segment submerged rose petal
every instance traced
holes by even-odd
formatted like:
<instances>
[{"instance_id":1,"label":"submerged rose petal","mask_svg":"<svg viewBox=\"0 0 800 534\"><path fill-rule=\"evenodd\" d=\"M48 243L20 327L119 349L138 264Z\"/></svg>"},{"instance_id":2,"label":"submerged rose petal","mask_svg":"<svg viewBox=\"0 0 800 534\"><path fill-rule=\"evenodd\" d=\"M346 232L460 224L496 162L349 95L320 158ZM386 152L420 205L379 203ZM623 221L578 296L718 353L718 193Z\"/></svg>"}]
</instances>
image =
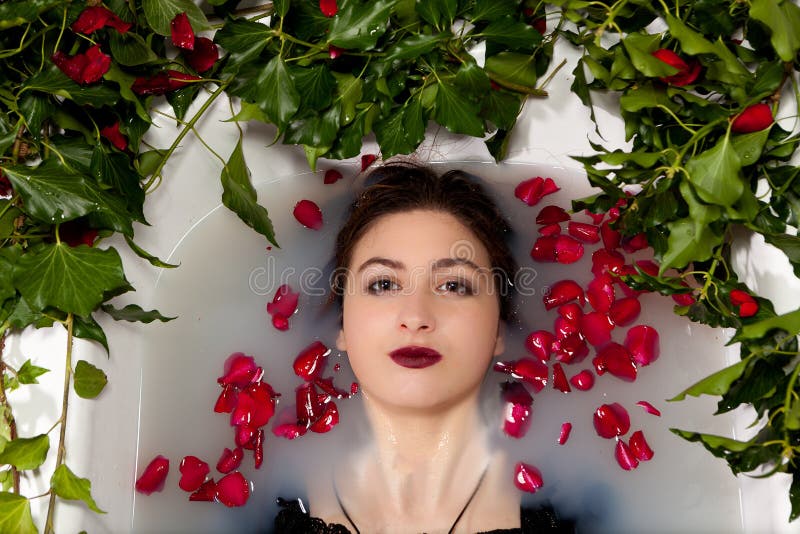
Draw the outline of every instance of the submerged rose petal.
<instances>
[{"instance_id":1,"label":"submerged rose petal","mask_svg":"<svg viewBox=\"0 0 800 534\"><path fill-rule=\"evenodd\" d=\"M581 332L585 337L587 342L596 347L600 347L611 341L611 333L614 328L614 324L607 314L595 311L585 314L581 323Z\"/></svg>"},{"instance_id":2,"label":"submerged rose petal","mask_svg":"<svg viewBox=\"0 0 800 534\"><path fill-rule=\"evenodd\" d=\"M325 395L340 399L344 398L348 398L353 395L352 390L352 384L351 387L351 391L349 394L346 390L336 387L333 383L333 377L321 378L317 377L314 381L314 385L323 391Z\"/></svg>"},{"instance_id":3,"label":"submerged rose petal","mask_svg":"<svg viewBox=\"0 0 800 534\"><path fill-rule=\"evenodd\" d=\"M615 342L611 342L599 350L596 356L592 361L595 367L597 374L601 375L607 372L625 381L631 382L635 380L637 375L637 368L629 351L623 346Z\"/></svg>"},{"instance_id":4,"label":"submerged rose petal","mask_svg":"<svg viewBox=\"0 0 800 534\"><path fill-rule=\"evenodd\" d=\"M297 221L306 227L315 230L319 230L323 225L322 213L318 205L311 200L303 199L296 204L293 211L293 214Z\"/></svg>"},{"instance_id":5,"label":"submerged rose petal","mask_svg":"<svg viewBox=\"0 0 800 534\"><path fill-rule=\"evenodd\" d=\"M366 154L361 156L361 172L365 171L369 167L377 160L377 155L373 154Z\"/></svg>"},{"instance_id":6,"label":"submerged rose petal","mask_svg":"<svg viewBox=\"0 0 800 534\"><path fill-rule=\"evenodd\" d=\"M588 370L583 370L578 373L570 378L570 383L577 389L583 391L589 390L593 387L595 380L593 373Z\"/></svg>"},{"instance_id":7,"label":"submerged rose petal","mask_svg":"<svg viewBox=\"0 0 800 534\"><path fill-rule=\"evenodd\" d=\"M649 461L654 456L654 452L650 447L646 440L642 431L638 430L631 434L629 441L630 449L635 457L640 461Z\"/></svg>"},{"instance_id":8,"label":"submerged rose petal","mask_svg":"<svg viewBox=\"0 0 800 534\"><path fill-rule=\"evenodd\" d=\"M231 354L226 360L224 367L224 374L216 380L221 385L232 385L239 388L243 388L254 381L260 380L263 371L261 367L257 366L253 357L240 352L236 352Z\"/></svg>"},{"instance_id":9,"label":"submerged rose petal","mask_svg":"<svg viewBox=\"0 0 800 534\"><path fill-rule=\"evenodd\" d=\"M319 0L319 6L320 10L325 17L332 17L336 15L338 11L338 7L337 0Z\"/></svg>"},{"instance_id":10,"label":"submerged rose petal","mask_svg":"<svg viewBox=\"0 0 800 534\"><path fill-rule=\"evenodd\" d=\"M625 441L620 439L617 442L615 449L615 457L619 465L626 471L634 469L638 466L639 462Z\"/></svg>"},{"instance_id":11,"label":"submerged rose petal","mask_svg":"<svg viewBox=\"0 0 800 534\"><path fill-rule=\"evenodd\" d=\"M634 297L628 297L614 301L609 309L608 316L615 325L620 326L626 326L636 320L641 311L641 305L638 299Z\"/></svg>"},{"instance_id":12,"label":"submerged rose petal","mask_svg":"<svg viewBox=\"0 0 800 534\"><path fill-rule=\"evenodd\" d=\"M186 58L191 68L198 72L204 72L212 68L219 58L219 51L217 46L211 39L204 37L199 37L195 40L194 49L185 53Z\"/></svg>"},{"instance_id":13,"label":"submerged rose petal","mask_svg":"<svg viewBox=\"0 0 800 534\"><path fill-rule=\"evenodd\" d=\"M323 183L329 185L334 183L343 178L342 173L335 169L330 169L325 172Z\"/></svg>"},{"instance_id":14,"label":"submerged rose petal","mask_svg":"<svg viewBox=\"0 0 800 534\"><path fill-rule=\"evenodd\" d=\"M568 234L581 241L588 243L595 243L600 242L599 227L594 225L572 221L568 225Z\"/></svg>"},{"instance_id":15,"label":"submerged rose petal","mask_svg":"<svg viewBox=\"0 0 800 534\"><path fill-rule=\"evenodd\" d=\"M276 291L271 302L267 304L266 310L270 315L279 314L288 317L295 313L299 298L299 293L292 290L291 286L287 284L282 284Z\"/></svg>"},{"instance_id":16,"label":"submerged rose petal","mask_svg":"<svg viewBox=\"0 0 800 534\"><path fill-rule=\"evenodd\" d=\"M227 507L234 507L243 506L249 498L250 492L250 484L241 473L238 471L225 476L216 483L216 499Z\"/></svg>"},{"instance_id":17,"label":"submerged rose petal","mask_svg":"<svg viewBox=\"0 0 800 534\"><path fill-rule=\"evenodd\" d=\"M189 501L212 502L216 499L216 482L212 479L210 479L201 484L201 486L189 496Z\"/></svg>"},{"instance_id":18,"label":"submerged rose petal","mask_svg":"<svg viewBox=\"0 0 800 534\"><path fill-rule=\"evenodd\" d=\"M552 333L544 330L539 330L532 333L526 338L525 345L527 350L541 361L545 361L549 360L552 351L552 347L555 337Z\"/></svg>"},{"instance_id":19,"label":"submerged rose petal","mask_svg":"<svg viewBox=\"0 0 800 534\"><path fill-rule=\"evenodd\" d=\"M535 467L526 463L520 462L515 465L515 471L514 482L516 487L521 490L530 493L534 493L543 486L543 480L541 472Z\"/></svg>"},{"instance_id":20,"label":"submerged rose petal","mask_svg":"<svg viewBox=\"0 0 800 534\"><path fill-rule=\"evenodd\" d=\"M558 235L555 246L556 261L561 264L570 264L579 260L584 255L584 249L582 244L575 239L567 235Z\"/></svg>"},{"instance_id":21,"label":"submerged rose petal","mask_svg":"<svg viewBox=\"0 0 800 534\"><path fill-rule=\"evenodd\" d=\"M315 341L300 352L300 353L295 359L293 364L294 372L305 381L312 381L320 375L324 369L330 349L319 341Z\"/></svg>"},{"instance_id":22,"label":"submerged rose petal","mask_svg":"<svg viewBox=\"0 0 800 534\"><path fill-rule=\"evenodd\" d=\"M648 413L657 416L661 417L661 412L650 403L646 401L638 401L636 404L644 409Z\"/></svg>"},{"instance_id":23,"label":"submerged rose petal","mask_svg":"<svg viewBox=\"0 0 800 534\"><path fill-rule=\"evenodd\" d=\"M533 399L525 387L520 382L506 382L501 385L501 397L504 403L504 416L503 429L506 434L514 438L520 438L525 435L530 425L530 421Z\"/></svg>"},{"instance_id":24,"label":"submerged rose petal","mask_svg":"<svg viewBox=\"0 0 800 534\"><path fill-rule=\"evenodd\" d=\"M655 328L645 325L638 325L629 329L626 335L625 346L630 353L633 359L640 365L645 366L656 360L660 356L659 340L659 336Z\"/></svg>"},{"instance_id":25,"label":"submerged rose petal","mask_svg":"<svg viewBox=\"0 0 800 534\"><path fill-rule=\"evenodd\" d=\"M162 455L158 455L149 463L140 477L136 480L135 487L137 492L148 495L162 490L169 471L169 460Z\"/></svg>"},{"instance_id":26,"label":"submerged rose petal","mask_svg":"<svg viewBox=\"0 0 800 534\"><path fill-rule=\"evenodd\" d=\"M181 476L179 483L179 487L185 491L192 492L198 489L203 483L210 470L208 464L195 456L190 455L183 458L180 464L179 469Z\"/></svg>"},{"instance_id":27,"label":"submerged rose petal","mask_svg":"<svg viewBox=\"0 0 800 534\"><path fill-rule=\"evenodd\" d=\"M569 393L571 390L564 371L562 365L559 363L555 363L553 366L553 384L554 388L564 393Z\"/></svg>"},{"instance_id":28,"label":"submerged rose petal","mask_svg":"<svg viewBox=\"0 0 800 534\"><path fill-rule=\"evenodd\" d=\"M570 215L561 207L553 205L548 205L541 209L536 218L536 223L542 225L556 224L562 222L570 220Z\"/></svg>"},{"instance_id":29,"label":"submerged rose petal","mask_svg":"<svg viewBox=\"0 0 800 534\"><path fill-rule=\"evenodd\" d=\"M518 184L515 189L515 196L529 206L535 205L546 195L554 193L560 189L551 178L534 177Z\"/></svg>"},{"instance_id":30,"label":"submerged rose petal","mask_svg":"<svg viewBox=\"0 0 800 534\"><path fill-rule=\"evenodd\" d=\"M561 445L565 444L569 438L572 428L572 424L569 422L564 422L561 427L560 434L558 440L558 444Z\"/></svg>"},{"instance_id":31,"label":"submerged rose petal","mask_svg":"<svg viewBox=\"0 0 800 534\"><path fill-rule=\"evenodd\" d=\"M626 434L630 428L630 419L627 411L624 407L617 403L604 404L597 408L594 414L593 419L594 426L599 436L609 439Z\"/></svg>"},{"instance_id":32,"label":"submerged rose petal","mask_svg":"<svg viewBox=\"0 0 800 534\"><path fill-rule=\"evenodd\" d=\"M195 42L195 34L191 26L191 24L186 13L184 12L175 15L170 24L171 38L173 43L176 47L187 50L193 50Z\"/></svg>"},{"instance_id":33,"label":"submerged rose petal","mask_svg":"<svg viewBox=\"0 0 800 534\"><path fill-rule=\"evenodd\" d=\"M558 236L542 236L535 241L530 253L531 258L537 261L544 262L556 262L556 247L558 239Z\"/></svg>"},{"instance_id":34,"label":"submerged rose petal","mask_svg":"<svg viewBox=\"0 0 800 534\"><path fill-rule=\"evenodd\" d=\"M546 311L578 299L582 307L585 302L585 296L583 288L579 284L573 280L561 280L551 286L548 293L543 297L543 301Z\"/></svg>"},{"instance_id":35,"label":"submerged rose petal","mask_svg":"<svg viewBox=\"0 0 800 534\"><path fill-rule=\"evenodd\" d=\"M225 448L216 465L217 471L223 474L226 474L238 469L243 459L244 453L243 449L241 447L237 447L232 450L228 448Z\"/></svg>"},{"instance_id":36,"label":"submerged rose petal","mask_svg":"<svg viewBox=\"0 0 800 534\"><path fill-rule=\"evenodd\" d=\"M520 379L529 384L533 388L534 393L538 393L546 386L548 378L548 367L540 361L530 358L523 358L515 361L499 362L494 365L494 370L510 374L515 378Z\"/></svg>"}]
</instances>

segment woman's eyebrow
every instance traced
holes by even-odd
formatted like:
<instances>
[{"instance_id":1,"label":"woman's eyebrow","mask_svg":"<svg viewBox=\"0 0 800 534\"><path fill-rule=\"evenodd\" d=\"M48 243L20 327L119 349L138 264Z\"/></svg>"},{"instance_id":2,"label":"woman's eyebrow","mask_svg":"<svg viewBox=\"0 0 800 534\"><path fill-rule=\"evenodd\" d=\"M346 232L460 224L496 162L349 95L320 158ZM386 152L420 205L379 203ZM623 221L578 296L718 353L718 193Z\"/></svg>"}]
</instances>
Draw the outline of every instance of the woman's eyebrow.
<instances>
[{"instance_id":1,"label":"woman's eyebrow","mask_svg":"<svg viewBox=\"0 0 800 534\"><path fill-rule=\"evenodd\" d=\"M386 258L380 257L372 257L361 264L357 272L360 273L372 264L376 264L383 265L390 268L397 270L405 270L405 265L401 262L394 260Z\"/></svg>"},{"instance_id":2,"label":"woman's eyebrow","mask_svg":"<svg viewBox=\"0 0 800 534\"><path fill-rule=\"evenodd\" d=\"M445 269L460 265L466 266L479 271L480 267L469 259L461 258L443 258L432 262L432 270ZM407 269L402 262L382 257L372 257L361 264L357 271L359 274L372 264L383 265L392 269L401 271Z\"/></svg>"},{"instance_id":3,"label":"woman's eyebrow","mask_svg":"<svg viewBox=\"0 0 800 534\"><path fill-rule=\"evenodd\" d=\"M431 265L433 270L450 268L456 266L460 265L464 265L471 268L475 270L480 270L479 266L470 260L465 258L443 258L436 261Z\"/></svg>"}]
</instances>

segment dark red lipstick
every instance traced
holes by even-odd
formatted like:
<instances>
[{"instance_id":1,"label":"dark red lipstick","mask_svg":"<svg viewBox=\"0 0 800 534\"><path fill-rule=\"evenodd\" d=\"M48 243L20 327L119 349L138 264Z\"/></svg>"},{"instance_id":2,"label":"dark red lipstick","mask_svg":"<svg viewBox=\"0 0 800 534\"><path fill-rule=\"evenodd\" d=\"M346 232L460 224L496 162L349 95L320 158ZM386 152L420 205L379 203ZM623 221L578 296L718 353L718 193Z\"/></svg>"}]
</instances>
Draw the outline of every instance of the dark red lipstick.
<instances>
[{"instance_id":1,"label":"dark red lipstick","mask_svg":"<svg viewBox=\"0 0 800 534\"><path fill-rule=\"evenodd\" d=\"M392 360L399 365L408 368L419 369L431 366L437 363L442 359L442 355L436 351L427 347L411 346L407 346L395 350L389 353Z\"/></svg>"}]
</instances>

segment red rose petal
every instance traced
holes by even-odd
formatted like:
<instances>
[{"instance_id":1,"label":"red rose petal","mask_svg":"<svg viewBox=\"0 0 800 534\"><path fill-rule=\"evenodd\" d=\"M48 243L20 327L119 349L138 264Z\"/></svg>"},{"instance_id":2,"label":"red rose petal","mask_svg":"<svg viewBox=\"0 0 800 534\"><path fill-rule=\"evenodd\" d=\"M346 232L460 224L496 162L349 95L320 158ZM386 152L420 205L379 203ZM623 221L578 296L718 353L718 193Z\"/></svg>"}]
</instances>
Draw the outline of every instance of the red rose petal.
<instances>
[{"instance_id":1,"label":"red rose petal","mask_svg":"<svg viewBox=\"0 0 800 534\"><path fill-rule=\"evenodd\" d=\"M558 239L558 236L542 236L535 241L532 249L530 255L534 260L542 262L556 262L556 247Z\"/></svg>"},{"instance_id":2,"label":"red rose petal","mask_svg":"<svg viewBox=\"0 0 800 534\"><path fill-rule=\"evenodd\" d=\"M581 241L588 243L595 243L600 242L599 227L594 225L572 221L568 225L568 234Z\"/></svg>"},{"instance_id":3,"label":"red rose petal","mask_svg":"<svg viewBox=\"0 0 800 534\"><path fill-rule=\"evenodd\" d=\"M628 253L633 253L640 250L647 248L649 245L646 235L642 232L631 237L626 236L621 239L621 245L624 251Z\"/></svg>"},{"instance_id":4,"label":"red rose petal","mask_svg":"<svg viewBox=\"0 0 800 534\"><path fill-rule=\"evenodd\" d=\"M137 492L148 495L162 490L169 471L169 460L162 455L158 455L149 463L142 474L137 480L135 484L135 488Z\"/></svg>"},{"instance_id":5,"label":"red rose petal","mask_svg":"<svg viewBox=\"0 0 800 534\"><path fill-rule=\"evenodd\" d=\"M287 318L281 314L277 313L272 316L272 323L273 327L280 331L285 331L289 329L289 323Z\"/></svg>"},{"instance_id":6,"label":"red rose petal","mask_svg":"<svg viewBox=\"0 0 800 534\"><path fill-rule=\"evenodd\" d=\"M543 301L546 311L575 300L579 301L582 306L585 302L585 295L582 287L576 282L572 280L561 280L551 286L548 293L543 297Z\"/></svg>"},{"instance_id":7,"label":"red rose petal","mask_svg":"<svg viewBox=\"0 0 800 534\"><path fill-rule=\"evenodd\" d=\"M558 440L558 444L561 445L565 444L569 438L571 431L573 425L569 422L564 422L561 427L560 434Z\"/></svg>"},{"instance_id":8,"label":"red rose petal","mask_svg":"<svg viewBox=\"0 0 800 534\"><path fill-rule=\"evenodd\" d=\"M556 224L562 222L570 220L570 215L561 207L553 205L548 205L541 209L536 218L536 223L542 225Z\"/></svg>"},{"instance_id":9,"label":"red rose petal","mask_svg":"<svg viewBox=\"0 0 800 534\"><path fill-rule=\"evenodd\" d=\"M201 73L211 69L219 58L219 51L217 46L211 39L204 37L199 37L195 40L194 49L185 53L187 61L193 70Z\"/></svg>"},{"instance_id":10,"label":"red rose petal","mask_svg":"<svg viewBox=\"0 0 800 534\"><path fill-rule=\"evenodd\" d=\"M655 328L645 325L638 325L629 329L626 335L625 346L630 353L633 359L640 365L645 366L656 360L660 356L659 340L659 336Z\"/></svg>"},{"instance_id":11,"label":"red rose petal","mask_svg":"<svg viewBox=\"0 0 800 534\"><path fill-rule=\"evenodd\" d=\"M323 226L322 213L318 205L310 200L305 199L298 202L294 207L293 214L297 221L306 227L314 230L318 230Z\"/></svg>"},{"instance_id":12,"label":"red rose petal","mask_svg":"<svg viewBox=\"0 0 800 534\"><path fill-rule=\"evenodd\" d=\"M626 326L637 319L641 311L641 305L638 299L634 297L628 297L614 301L609 309L608 316L615 325L620 326Z\"/></svg>"},{"instance_id":13,"label":"red rose petal","mask_svg":"<svg viewBox=\"0 0 800 534\"><path fill-rule=\"evenodd\" d=\"M671 295L672 299L680 306L690 306L696 302L696 300L692 293L681 293L679 294L675 294Z\"/></svg>"},{"instance_id":14,"label":"red rose petal","mask_svg":"<svg viewBox=\"0 0 800 534\"><path fill-rule=\"evenodd\" d=\"M531 385L536 394L546 386L548 378L548 367L540 361L530 358L523 358L515 361L497 362L494 366L494 371L504 372Z\"/></svg>"},{"instance_id":15,"label":"red rose petal","mask_svg":"<svg viewBox=\"0 0 800 534\"><path fill-rule=\"evenodd\" d=\"M579 324L568 320L560 316L555 319L554 326L554 330L557 340L562 340L568 337L580 334L580 328Z\"/></svg>"},{"instance_id":16,"label":"red rose petal","mask_svg":"<svg viewBox=\"0 0 800 534\"><path fill-rule=\"evenodd\" d=\"M661 417L661 412L650 403L646 401L638 401L636 404L644 409L648 413L657 416Z\"/></svg>"},{"instance_id":17,"label":"red rose petal","mask_svg":"<svg viewBox=\"0 0 800 534\"><path fill-rule=\"evenodd\" d=\"M540 235L545 236L558 236L561 232L561 228L559 224L556 223L540 227L539 231Z\"/></svg>"},{"instance_id":18,"label":"red rose petal","mask_svg":"<svg viewBox=\"0 0 800 534\"><path fill-rule=\"evenodd\" d=\"M763 130L771 126L774 121L771 108L768 104L762 103L758 103L748 107L735 117L731 124L731 131L735 133L750 133Z\"/></svg>"},{"instance_id":19,"label":"red rose petal","mask_svg":"<svg viewBox=\"0 0 800 534\"><path fill-rule=\"evenodd\" d=\"M515 465L515 471L514 482L516 487L521 490L530 493L534 493L543 486L543 479L540 471L535 467L526 463L520 462Z\"/></svg>"},{"instance_id":20,"label":"red rose petal","mask_svg":"<svg viewBox=\"0 0 800 534\"><path fill-rule=\"evenodd\" d=\"M264 455L264 449L263 444L265 435L263 429L259 429L255 439L254 446L254 468L259 469L263 463Z\"/></svg>"},{"instance_id":21,"label":"red rose petal","mask_svg":"<svg viewBox=\"0 0 800 534\"><path fill-rule=\"evenodd\" d=\"M312 381L316 378L323 372L327 360L326 356L331 352L324 344L319 341L315 341L300 352L293 364L294 372L305 381Z\"/></svg>"},{"instance_id":22,"label":"red rose petal","mask_svg":"<svg viewBox=\"0 0 800 534\"><path fill-rule=\"evenodd\" d=\"M102 52L99 45L94 45L87 50L85 54L87 59L86 65L80 76L80 83L89 84L99 81L109 69L111 64L111 57Z\"/></svg>"},{"instance_id":23,"label":"red rose petal","mask_svg":"<svg viewBox=\"0 0 800 534\"><path fill-rule=\"evenodd\" d=\"M331 430L339 421L338 408L334 401L330 401L325 404L325 410L320 417L310 425L309 429L313 432L318 433L325 433Z\"/></svg>"},{"instance_id":24,"label":"red rose petal","mask_svg":"<svg viewBox=\"0 0 800 534\"><path fill-rule=\"evenodd\" d=\"M299 297L299 293L292 290L291 286L287 284L283 284L276 290L271 303L268 303L266 309L268 313L272 315L279 314L285 317L288 317L294 314L297 308Z\"/></svg>"},{"instance_id":25,"label":"red rose petal","mask_svg":"<svg viewBox=\"0 0 800 534\"><path fill-rule=\"evenodd\" d=\"M629 447L624 440L618 440L615 449L615 457L621 468L627 471L634 469L638 466L639 462Z\"/></svg>"},{"instance_id":26,"label":"red rose petal","mask_svg":"<svg viewBox=\"0 0 800 534\"><path fill-rule=\"evenodd\" d=\"M365 171L369 167L377 160L377 156L373 154L366 154L361 156L361 172Z\"/></svg>"},{"instance_id":27,"label":"red rose petal","mask_svg":"<svg viewBox=\"0 0 800 534\"><path fill-rule=\"evenodd\" d=\"M120 124L118 120L113 124L105 127L100 130L100 134L111 142L114 147L121 151L125 151L127 148L127 139L120 131Z\"/></svg>"},{"instance_id":28,"label":"red rose petal","mask_svg":"<svg viewBox=\"0 0 800 534\"><path fill-rule=\"evenodd\" d=\"M231 354L226 360L224 367L224 374L216 380L221 385L232 385L240 388L244 388L252 382L260 380L263 373L263 369L255 364L255 360L252 356L248 356L241 352L237 352Z\"/></svg>"},{"instance_id":29,"label":"red rose petal","mask_svg":"<svg viewBox=\"0 0 800 534\"><path fill-rule=\"evenodd\" d=\"M249 498L250 492L250 484L239 471L229 474L218 481L216 485L216 499L227 507L234 507L243 506Z\"/></svg>"},{"instance_id":30,"label":"red rose petal","mask_svg":"<svg viewBox=\"0 0 800 534\"><path fill-rule=\"evenodd\" d=\"M595 367L597 374L601 375L607 372L622 380L631 382L635 380L637 375L637 368L631 355L627 348L615 342L611 342L599 350L596 356L592 361Z\"/></svg>"},{"instance_id":31,"label":"red rose petal","mask_svg":"<svg viewBox=\"0 0 800 534\"><path fill-rule=\"evenodd\" d=\"M740 306L738 310L739 316L743 318L750 317L754 315L758 312L759 307L756 302L750 302L748 303L744 303Z\"/></svg>"},{"instance_id":32,"label":"red rose petal","mask_svg":"<svg viewBox=\"0 0 800 534\"><path fill-rule=\"evenodd\" d=\"M556 261L561 264L570 264L579 260L584 255L584 249L582 244L575 239L567 235L558 235L555 245L555 249Z\"/></svg>"},{"instance_id":33,"label":"red rose petal","mask_svg":"<svg viewBox=\"0 0 800 534\"><path fill-rule=\"evenodd\" d=\"M241 447L245 449L252 450L257 431L256 427L246 424L243 424L235 426L235 443L237 447Z\"/></svg>"},{"instance_id":34,"label":"red rose petal","mask_svg":"<svg viewBox=\"0 0 800 534\"><path fill-rule=\"evenodd\" d=\"M576 302L569 302L558 307L558 314L567 321L579 326L582 318L584 314L582 309Z\"/></svg>"},{"instance_id":35,"label":"red rose petal","mask_svg":"<svg viewBox=\"0 0 800 534\"><path fill-rule=\"evenodd\" d=\"M571 389L565 375L563 368L560 363L555 363L553 366L553 382L554 388L564 393L569 393Z\"/></svg>"},{"instance_id":36,"label":"red rose petal","mask_svg":"<svg viewBox=\"0 0 800 534\"><path fill-rule=\"evenodd\" d=\"M209 502L213 502L216 497L216 484L213 479L209 479L202 484L197 490L190 495L189 499L190 501Z\"/></svg>"},{"instance_id":37,"label":"red rose petal","mask_svg":"<svg viewBox=\"0 0 800 534\"><path fill-rule=\"evenodd\" d=\"M630 428L630 419L628 413L622 405L616 403L604 404L597 408L594 414L593 419L594 426L599 436L604 438L609 439L626 434Z\"/></svg>"},{"instance_id":38,"label":"red rose petal","mask_svg":"<svg viewBox=\"0 0 800 534\"><path fill-rule=\"evenodd\" d=\"M525 342L525 346L527 350L541 361L545 361L549 360L552 351L552 347L555 337L552 333L544 330L540 330L532 333L528 336Z\"/></svg>"},{"instance_id":39,"label":"red rose petal","mask_svg":"<svg viewBox=\"0 0 800 534\"><path fill-rule=\"evenodd\" d=\"M186 13L183 12L176 15L170 23L171 37L173 43L176 47L187 50L193 50L195 43L195 34L191 26L191 24Z\"/></svg>"},{"instance_id":40,"label":"red rose petal","mask_svg":"<svg viewBox=\"0 0 800 534\"><path fill-rule=\"evenodd\" d=\"M623 274L624 271L625 259L623 255L617 251L602 248L595 251L592 255L592 267L591 272L597 277L609 273L617 275Z\"/></svg>"},{"instance_id":41,"label":"red rose petal","mask_svg":"<svg viewBox=\"0 0 800 534\"><path fill-rule=\"evenodd\" d=\"M274 399L275 393L269 385L263 382L250 385L239 393L236 406L231 415L231 424L235 426L246 425L256 428L266 425L274 413Z\"/></svg>"},{"instance_id":42,"label":"red rose petal","mask_svg":"<svg viewBox=\"0 0 800 534\"><path fill-rule=\"evenodd\" d=\"M614 280L609 274L603 274L593 279L589 284L587 288L586 295L587 299L594 310L601 312L608 312L611 306L614 302L616 298L614 284Z\"/></svg>"},{"instance_id":43,"label":"red rose petal","mask_svg":"<svg viewBox=\"0 0 800 534\"><path fill-rule=\"evenodd\" d=\"M614 324L606 313L594 311L585 315L581 322L581 332L585 337L587 342L596 347L600 347L611 341L611 333L614 328Z\"/></svg>"},{"instance_id":44,"label":"red rose petal","mask_svg":"<svg viewBox=\"0 0 800 534\"><path fill-rule=\"evenodd\" d=\"M554 193L560 189L551 178L534 177L518 184L515 189L515 196L529 206L535 205L546 195Z\"/></svg>"},{"instance_id":45,"label":"red rose petal","mask_svg":"<svg viewBox=\"0 0 800 534\"><path fill-rule=\"evenodd\" d=\"M621 234L617 231L611 228L610 223L612 221L606 221L600 225L600 230L601 238L606 249L612 250L619 247L621 239Z\"/></svg>"},{"instance_id":46,"label":"red rose petal","mask_svg":"<svg viewBox=\"0 0 800 534\"><path fill-rule=\"evenodd\" d=\"M339 57L345 50L341 48L337 47L333 45L329 45L329 55L330 59L335 59Z\"/></svg>"},{"instance_id":47,"label":"red rose petal","mask_svg":"<svg viewBox=\"0 0 800 534\"><path fill-rule=\"evenodd\" d=\"M533 399L525 387L520 382L506 382L501 385L501 397L504 403L504 416L503 429L506 434L514 438L520 438L525 435L530 425L530 418L532 410Z\"/></svg>"},{"instance_id":48,"label":"red rose petal","mask_svg":"<svg viewBox=\"0 0 800 534\"><path fill-rule=\"evenodd\" d=\"M754 298L746 292L738 289L735 289L730 291L730 297L731 303L735 306L739 306L744 303L750 303L755 302Z\"/></svg>"},{"instance_id":49,"label":"red rose petal","mask_svg":"<svg viewBox=\"0 0 800 534\"><path fill-rule=\"evenodd\" d=\"M595 225L599 225L603 220L605 216L605 213L594 213L590 212L588 209L583 211L585 214L592 219L592 221Z\"/></svg>"},{"instance_id":50,"label":"red rose petal","mask_svg":"<svg viewBox=\"0 0 800 534\"><path fill-rule=\"evenodd\" d=\"M300 425L293 423L284 423L273 427L272 431L275 436L285 438L291 440L303 436L307 431L307 427L304 425Z\"/></svg>"},{"instance_id":51,"label":"red rose petal","mask_svg":"<svg viewBox=\"0 0 800 534\"><path fill-rule=\"evenodd\" d=\"M88 35L106 26L112 27L122 34L126 33L133 24L124 21L111 11L103 6L89 6L83 10L76 21L71 25L71 29L77 33Z\"/></svg>"},{"instance_id":52,"label":"red rose petal","mask_svg":"<svg viewBox=\"0 0 800 534\"><path fill-rule=\"evenodd\" d=\"M556 355L556 360L568 364L577 363L583 360L589 353L589 349L583 337L580 333L575 333L557 340L554 344L554 351Z\"/></svg>"},{"instance_id":53,"label":"red rose petal","mask_svg":"<svg viewBox=\"0 0 800 534\"><path fill-rule=\"evenodd\" d=\"M215 404L214 411L217 413L231 413L235 407L238 396L238 389L233 384L226 384L223 388Z\"/></svg>"},{"instance_id":54,"label":"red rose petal","mask_svg":"<svg viewBox=\"0 0 800 534\"><path fill-rule=\"evenodd\" d=\"M646 440L642 431L640 430L632 433L629 440L630 450L635 458L640 461L649 461L654 456L654 452L650 447Z\"/></svg>"},{"instance_id":55,"label":"red rose petal","mask_svg":"<svg viewBox=\"0 0 800 534\"><path fill-rule=\"evenodd\" d=\"M189 492L193 492L202 486L210 470L207 463L194 456L189 455L183 458L180 464L179 469L181 476L179 483L179 487L185 491Z\"/></svg>"},{"instance_id":56,"label":"red rose petal","mask_svg":"<svg viewBox=\"0 0 800 534\"><path fill-rule=\"evenodd\" d=\"M702 68L699 62L692 60L689 64L672 50L666 49L658 49L652 53L653 56L678 70L675 74L659 78L662 82L677 86L684 86L690 84L696 80L699 75Z\"/></svg>"},{"instance_id":57,"label":"red rose petal","mask_svg":"<svg viewBox=\"0 0 800 534\"><path fill-rule=\"evenodd\" d=\"M59 227L59 238L73 248L81 245L92 246L99 233L97 229L89 228L84 219L75 219L61 224Z\"/></svg>"},{"instance_id":58,"label":"red rose petal","mask_svg":"<svg viewBox=\"0 0 800 534\"><path fill-rule=\"evenodd\" d=\"M319 0L319 6L320 10L325 17L332 17L336 15L338 11L338 6L336 0Z\"/></svg>"},{"instance_id":59,"label":"red rose petal","mask_svg":"<svg viewBox=\"0 0 800 534\"><path fill-rule=\"evenodd\" d=\"M238 469L243 459L244 453L243 449L241 447L237 447L232 450L228 448L225 448L216 465L217 471L223 474L226 474Z\"/></svg>"},{"instance_id":60,"label":"red rose petal","mask_svg":"<svg viewBox=\"0 0 800 534\"><path fill-rule=\"evenodd\" d=\"M590 390L593 386L595 381L593 373L588 370L583 370L570 378L570 383L577 389L583 391Z\"/></svg>"},{"instance_id":61,"label":"red rose petal","mask_svg":"<svg viewBox=\"0 0 800 534\"><path fill-rule=\"evenodd\" d=\"M329 185L334 183L343 178L342 173L337 170L333 169L328 169L325 173L323 181L324 184Z\"/></svg>"}]
</instances>

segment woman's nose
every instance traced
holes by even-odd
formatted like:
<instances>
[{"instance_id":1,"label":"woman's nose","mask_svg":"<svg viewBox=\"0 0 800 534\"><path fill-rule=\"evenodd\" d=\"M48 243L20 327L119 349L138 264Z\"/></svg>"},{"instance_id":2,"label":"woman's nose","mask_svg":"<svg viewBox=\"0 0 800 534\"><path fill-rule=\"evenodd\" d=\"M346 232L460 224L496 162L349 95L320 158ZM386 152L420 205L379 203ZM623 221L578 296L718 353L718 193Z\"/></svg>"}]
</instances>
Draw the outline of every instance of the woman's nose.
<instances>
[{"instance_id":1,"label":"woman's nose","mask_svg":"<svg viewBox=\"0 0 800 534\"><path fill-rule=\"evenodd\" d=\"M432 303L430 301L429 297L422 292L415 292L403 298L403 304L398 317L398 322L401 329L414 332L419 331L432 331L435 327L435 320Z\"/></svg>"}]
</instances>

